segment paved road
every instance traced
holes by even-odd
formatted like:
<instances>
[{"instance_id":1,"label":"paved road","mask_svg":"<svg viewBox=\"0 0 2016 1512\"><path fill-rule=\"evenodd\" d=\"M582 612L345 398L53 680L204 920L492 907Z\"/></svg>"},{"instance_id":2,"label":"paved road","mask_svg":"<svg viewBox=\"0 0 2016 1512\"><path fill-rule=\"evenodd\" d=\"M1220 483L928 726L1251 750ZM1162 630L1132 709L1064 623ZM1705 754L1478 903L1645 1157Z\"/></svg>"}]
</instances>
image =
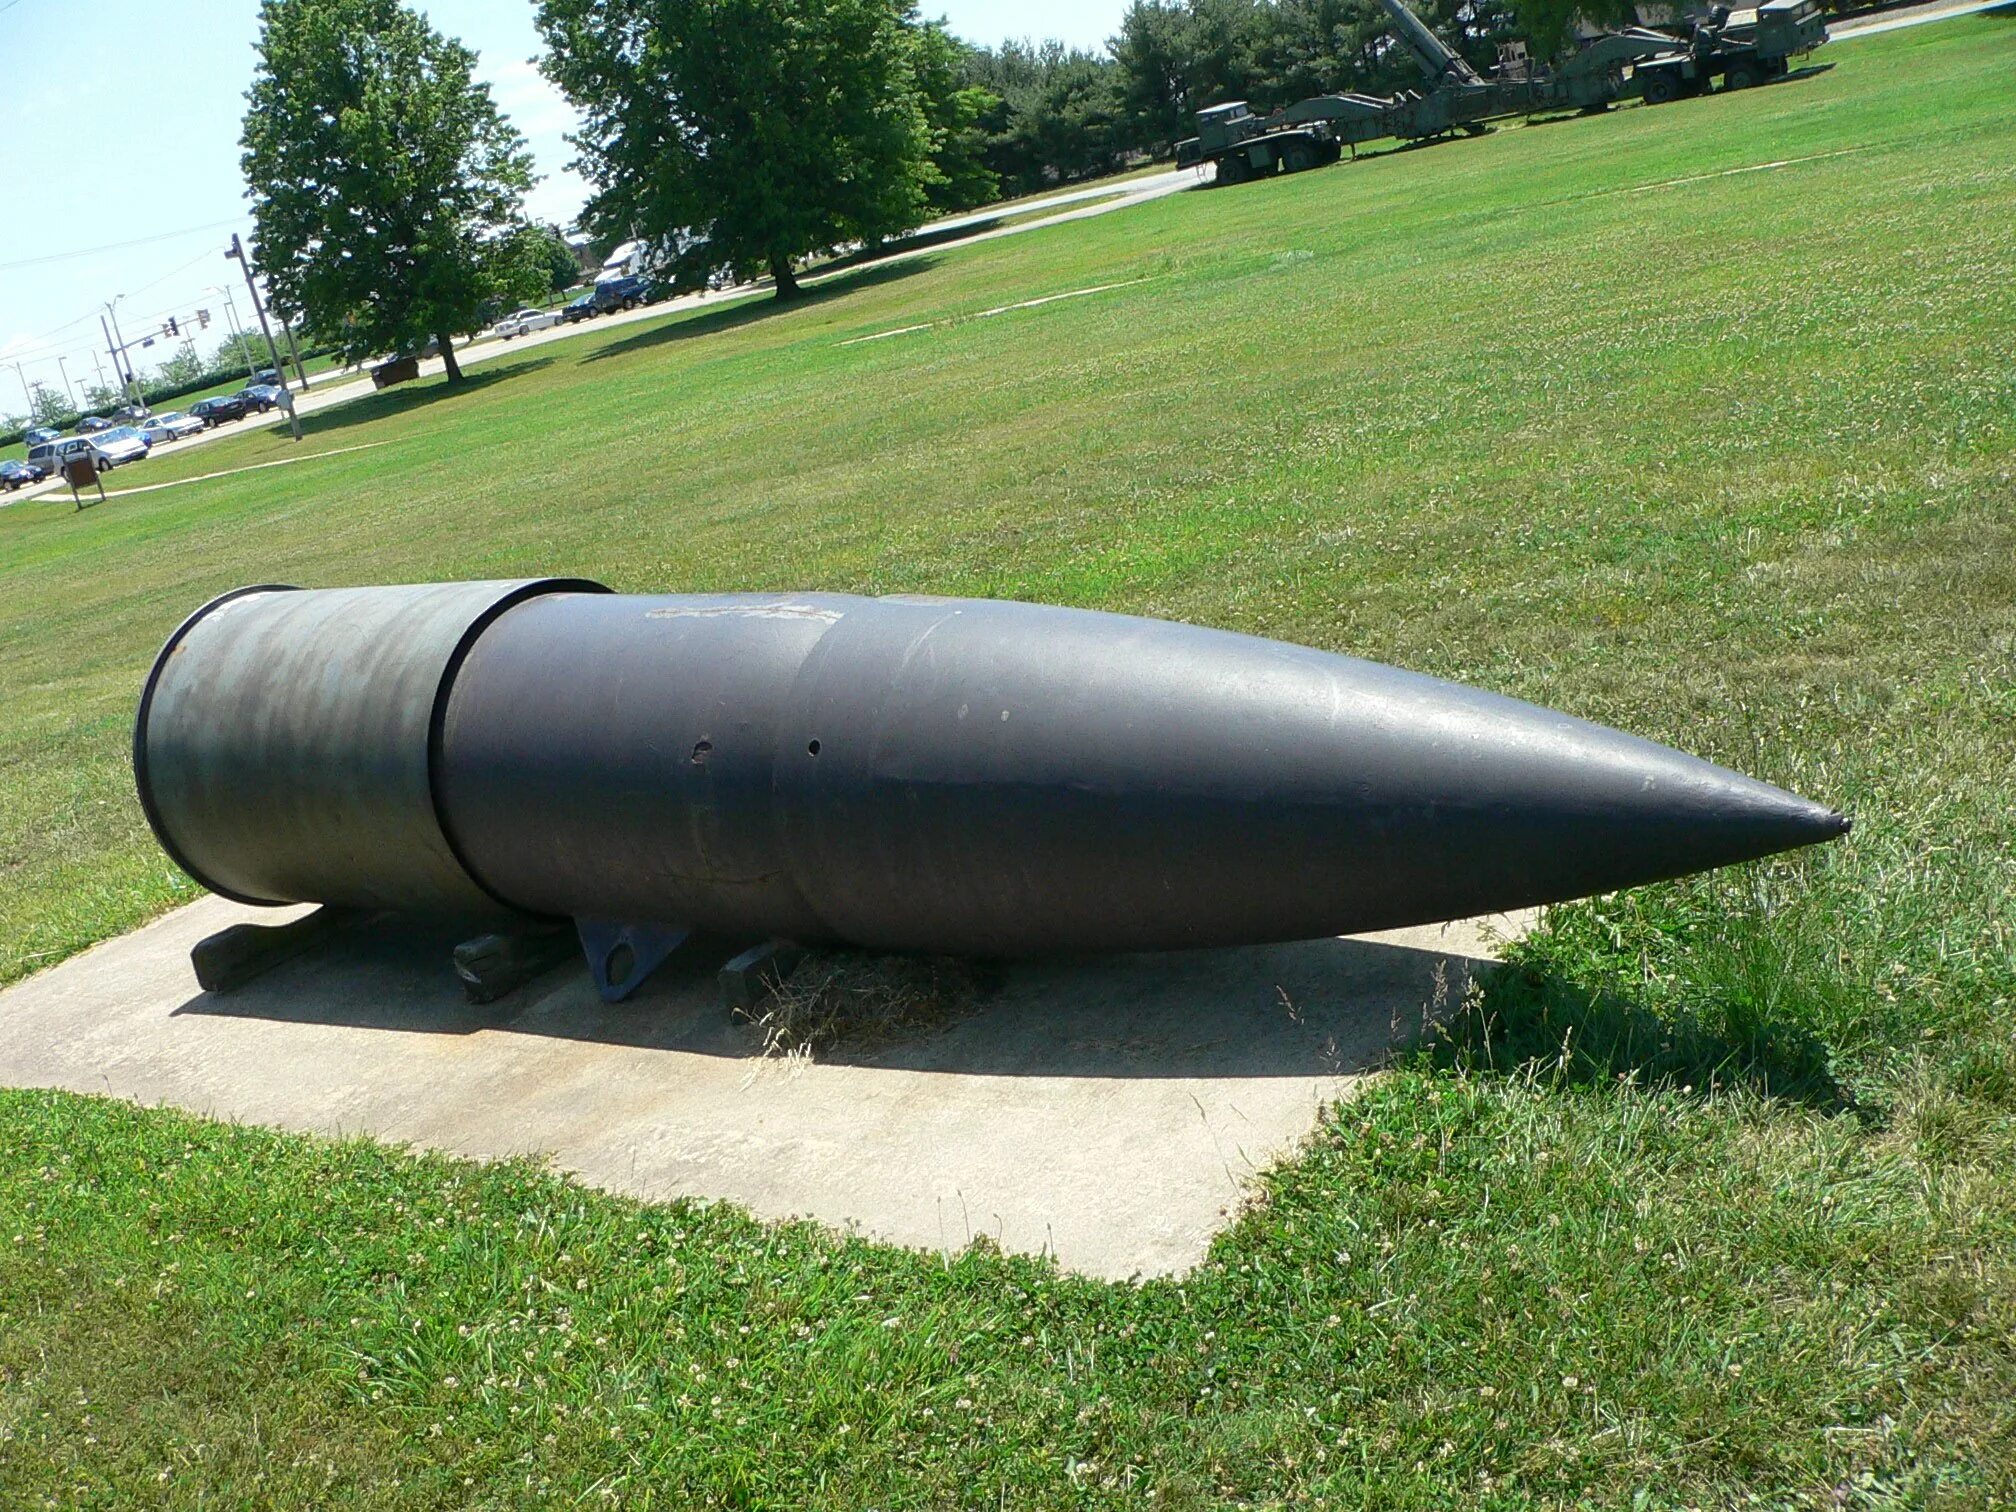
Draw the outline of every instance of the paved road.
<instances>
[{"instance_id":1,"label":"paved road","mask_svg":"<svg viewBox=\"0 0 2016 1512\"><path fill-rule=\"evenodd\" d=\"M1961 4L1936 3L1829 24L1830 39L1840 41L1869 36L1927 23L1948 20L2007 7L2012 0L1970 0Z\"/></svg>"},{"instance_id":2,"label":"paved road","mask_svg":"<svg viewBox=\"0 0 2016 1512\"><path fill-rule=\"evenodd\" d=\"M309 390L296 396L297 413L305 416L374 393L368 372L333 370L313 376ZM457 349L457 357L465 370L554 341L584 334L583 326L563 324L508 341L485 339ZM591 327L596 330L635 323L683 308L727 300L751 292L751 289L693 294L635 310L595 318ZM277 412L254 421L228 424L167 445L160 455L180 455L188 449L285 422ZM0 498L0 505L23 502L67 489L57 478ZM145 482L145 477L121 469L107 476L108 491L131 481ZM422 377L437 376L445 370L442 360L424 359L418 367Z\"/></svg>"},{"instance_id":3,"label":"paved road","mask_svg":"<svg viewBox=\"0 0 2016 1512\"><path fill-rule=\"evenodd\" d=\"M1113 195L1135 198L1153 197L1189 186L1199 181L1195 170L1185 168L1168 170L1115 184L1111 182L932 221L921 230L936 233L968 226L980 227L1007 216L1017 216Z\"/></svg>"}]
</instances>

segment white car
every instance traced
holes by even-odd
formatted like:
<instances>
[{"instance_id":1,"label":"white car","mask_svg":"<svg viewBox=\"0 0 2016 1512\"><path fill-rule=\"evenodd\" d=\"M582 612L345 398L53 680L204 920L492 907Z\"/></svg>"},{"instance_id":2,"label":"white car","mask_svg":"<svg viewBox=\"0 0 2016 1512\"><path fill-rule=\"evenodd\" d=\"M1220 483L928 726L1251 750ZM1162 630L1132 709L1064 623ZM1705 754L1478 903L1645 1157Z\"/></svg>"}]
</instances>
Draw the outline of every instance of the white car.
<instances>
[{"instance_id":1,"label":"white car","mask_svg":"<svg viewBox=\"0 0 2016 1512\"><path fill-rule=\"evenodd\" d=\"M150 447L198 433L205 429L204 421L180 411L172 411L150 418L138 428L140 436Z\"/></svg>"},{"instance_id":2,"label":"white car","mask_svg":"<svg viewBox=\"0 0 2016 1512\"><path fill-rule=\"evenodd\" d=\"M83 436L71 436L39 444L30 451L29 460L59 475L66 461L77 455L91 455L101 473L123 463L144 459L148 454L148 446L133 428L122 426Z\"/></svg>"},{"instance_id":3,"label":"white car","mask_svg":"<svg viewBox=\"0 0 2016 1512\"><path fill-rule=\"evenodd\" d=\"M494 333L503 340L562 324L563 316L557 311L524 308L498 321Z\"/></svg>"}]
</instances>

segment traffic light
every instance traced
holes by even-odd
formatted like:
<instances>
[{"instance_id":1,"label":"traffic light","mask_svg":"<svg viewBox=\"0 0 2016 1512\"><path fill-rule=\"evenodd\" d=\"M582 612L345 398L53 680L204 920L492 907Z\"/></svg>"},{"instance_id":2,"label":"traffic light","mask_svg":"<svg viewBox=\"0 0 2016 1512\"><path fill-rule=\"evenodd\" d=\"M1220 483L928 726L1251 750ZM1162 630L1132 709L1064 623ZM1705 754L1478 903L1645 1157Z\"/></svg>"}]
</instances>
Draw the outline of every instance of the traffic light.
<instances>
[{"instance_id":1,"label":"traffic light","mask_svg":"<svg viewBox=\"0 0 2016 1512\"><path fill-rule=\"evenodd\" d=\"M177 321L172 315L167 318L165 329L165 334L171 338L179 334Z\"/></svg>"},{"instance_id":2,"label":"traffic light","mask_svg":"<svg viewBox=\"0 0 2016 1512\"><path fill-rule=\"evenodd\" d=\"M199 329L207 329L211 321L210 312L205 308L199 308L196 313L199 323Z\"/></svg>"}]
</instances>

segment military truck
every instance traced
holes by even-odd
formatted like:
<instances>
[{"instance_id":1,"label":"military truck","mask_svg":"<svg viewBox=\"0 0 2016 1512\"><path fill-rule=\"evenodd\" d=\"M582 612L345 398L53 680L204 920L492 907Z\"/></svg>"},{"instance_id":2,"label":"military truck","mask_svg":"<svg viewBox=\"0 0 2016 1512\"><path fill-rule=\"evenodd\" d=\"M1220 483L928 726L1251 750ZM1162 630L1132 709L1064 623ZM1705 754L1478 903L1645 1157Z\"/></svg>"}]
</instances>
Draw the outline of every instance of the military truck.
<instances>
[{"instance_id":1,"label":"military truck","mask_svg":"<svg viewBox=\"0 0 2016 1512\"><path fill-rule=\"evenodd\" d=\"M1313 96L1260 116L1244 101L1227 102L1198 112L1199 136L1176 144L1178 166L1216 163L1218 184L1235 184L1279 171L1297 171L1337 161L1345 147L1387 138L1421 140L1459 132L1480 133L1491 117L1560 109L1599 110L1624 94L1631 65L1675 52L1683 44L1668 35L1646 31L1604 37L1560 65L1534 64L1521 43L1501 46L1499 64L1487 78L1446 45L1400 0L1381 0L1399 38L1419 67L1426 87L1385 97L1349 92Z\"/></svg>"},{"instance_id":2,"label":"military truck","mask_svg":"<svg viewBox=\"0 0 2016 1512\"><path fill-rule=\"evenodd\" d=\"M1648 104L1661 104L1707 91L1718 78L1721 90L1741 89L1787 77L1793 59L1814 50L1829 39L1817 0L1766 0L1755 7L1733 10L1719 5L1695 22L1688 37L1674 37L1674 52L1636 64L1631 87Z\"/></svg>"},{"instance_id":3,"label":"military truck","mask_svg":"<svg viewBox=\"0 0 2016 1512\"><path fill-rule=\"evenodd\" d=\"M1285 125L1282 111L1260 117L1243 100L1218 104L1197 113L1199 136L1177 143L1178 167L1215 163L1217 184L1235 184L1281 171L1294 172L1338 161L1341 146L1324 131L1301 125Z\"/></svg>"},{"instance_id":4,"label":"military truck","mask_svg":"<svg viewBox=\"0 0 2016 1512\"><path fill-rule=\"evenodd\" d=\"M1385 138L1420 140L1461 132L1478 133L1494 117L1566 110L1596 111L1635 95L1654 105L1706 91L1719 79L1723 89L1738 89L1786 76L1791 60L1828 40L1817 0L1766 0L1755 8L1733 11L1718 5L1683 36L1641 25L1599 35L1559 63L1535 62L1521 42L1501 45L1497 66L1486 77L1440 40L1402 0L1379 0L1424 77L1425 88L1385 97L1348 92L1311 97L1260 116L1244 101L1225 102L1198 112L1199 136L1177 143L1177 165L1217 164L1216 182L1228 184L1335 163L1347 147Z\"/></svg>"}]
</instances>

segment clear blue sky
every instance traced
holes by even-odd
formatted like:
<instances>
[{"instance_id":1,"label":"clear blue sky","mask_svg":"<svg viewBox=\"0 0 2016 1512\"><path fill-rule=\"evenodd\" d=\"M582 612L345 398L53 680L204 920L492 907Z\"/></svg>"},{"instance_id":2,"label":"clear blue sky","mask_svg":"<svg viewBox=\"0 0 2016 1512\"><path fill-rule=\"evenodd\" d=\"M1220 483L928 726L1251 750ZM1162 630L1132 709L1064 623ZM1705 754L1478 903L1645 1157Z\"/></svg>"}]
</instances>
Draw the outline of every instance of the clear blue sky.
<instances>
[{"instance_id":1,"label":"clear blue sky","mask_svg":"<svg viewBox=\"0 0 2016 1512\"><path fill-rule=\"evenodd\" d=\"M257 4L247 0L0 0L0 58L8 63L0 90L0 183L6 190L0 225L0 415L25 411L22 377L60 387L65 370L74 386L111 369L97 318L109 299L128 342L208 307L214 323L199 337L206 355L225 334L224 300L212 287L234 284L239 315L250 319L239 267L221 255L233 232L251 232L237 158L243 95L252 73ZM537 218L569 222L584 191L565 168L572 114L528 62L539 50L530 0L420 0L434 24L477 50L496 99L528 138L544 178L528 203ZM1050 36L1095 49L1116 29L1126 0L942 0L922 7L927 16L944 15L954 32L976 42ZM165 340L132 356L143 371L171 349Z\"/></svg>"}]
</instances>

